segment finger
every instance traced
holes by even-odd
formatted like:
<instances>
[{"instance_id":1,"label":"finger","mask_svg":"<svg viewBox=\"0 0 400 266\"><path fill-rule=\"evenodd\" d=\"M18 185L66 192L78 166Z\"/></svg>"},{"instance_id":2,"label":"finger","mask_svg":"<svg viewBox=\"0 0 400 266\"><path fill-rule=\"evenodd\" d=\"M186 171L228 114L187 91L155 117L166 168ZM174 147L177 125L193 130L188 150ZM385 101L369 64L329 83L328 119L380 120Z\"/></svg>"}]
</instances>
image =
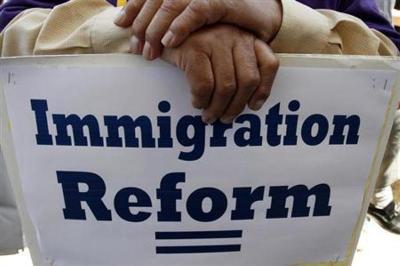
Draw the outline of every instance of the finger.
<instances>
[{"instance_id":1,"label":"finger","mask_svg":"<svg viewBox=\"0 0 400 266\"><path fill-rule=\"evenodd\" d=\"M236 90L235 69L234 67L233 56L230 49L221 49L221 51L217 51L212 55L211 60L215 82L214 90L210 104L203 112L203 122L208 123L212 123L222 116L227 107L235 94Z\"/></svg>"},{"instance_id":2,"label":"finger","mask_svg":"<svg viewBox=\"0 0 400 266\"><path fill-rule=\"evenodd\" d=\"M202 53L194 53L189 56L189 62L186 62L184 71L189 82L191 88L192 100L192 106L198 109L203 109L209 106L210 101L213 94L214 86L214 76L210 59L206 54Z\"/></svg>"},{"instance_id":3,"label":"finger","mask_svg":"<svg viewBox=\"0 0 400 266\"><path fill-rule=\"evenodd\" d=\"M272 86L277 72L279 67L279 61L271 49L267 44L260 40L256 40L254 46L255 53L258 61L259 70L261 79L260 84L252 96L249 102L249 107L253 110L259 110L263 105L269 96L270 95Z\"/></svg>"},{"instance_id":4,"label":"finger","mask_svg":"<svg viewBox=\"0 0 400 266\"><path fill-rule=\"evenodd\" d=\"M162 3L162 0L147 0L133 22L132 27L132 32L135 37L141 41L145 41L145 33L155 14L156 14ZM156 58L157 56L151 48L150 44L146 43L143 49L143 55L146 59L151 60Z\"/></svg>"},{"instance_id":5,"label":"finger","mask_svg":"<svg viewBox=\"0 0 400 266\"><path fill-rule=\"evenodd\" d=\"M145 38L147 43L149 43L154 53L158 57L161 53L162 48L161 41L162 38L168 29L172 22L185 8L189 4L190 0L164 0L164 1L148 26L145 33Z\"/></svg>"},{"instance_id":6,"label":"finger","mask_svg":"<svg viewBox=\"0 0 400 266\"><path fill-rule=\"evenodd\" d=\"M195 108L202 109L206 108L208 106L213 93L214 87L214 79L212 67L210 59L207 54L198 52L190 51L187 55L183 54L176 49L164 49L162 56L163 60L171 64L176 66L185 72L185 74L191 88L192 99L192 103Z\"/></svg>"},{"instance_id":7,"label":"finger","mask_svg":"<svg viewBox=\"0 0 400 266\"><path fill-rule=\"evenodd\" d=\"M130 52L136 54L141 55L143 51L144 43L144 41L140 40L134 36L132 36L130 40Z\"/></svg>"},{"instance_id":8,"label":"finger","mask_svg":"<svg viewBox=\"0 0 400 266\"><path fill-rule=\"evenodd\" d=\"M245 108L247 103L260 83L260 74L258 68L256 55L254 49L254 40L250 39L252 40L246 43L242 43L234 47L233 51L233 55L236 73L237 91L232 101L229 105L220 121L227 124L231 124L235 117L239 115Z\"/></svg>"},{"instance_id":9,"label":"finger","mask_svg":"<svg viewBox=\"0 0 400 266\"><path fill-rule=\"evenodd\" d=\"M162 39L162 44L166 47L175 47L181 44L190 34L203 26L208 24L212 24L220 20L224 14L225 9L224 2L225 1L192 0L182 13L173 21L167 32Z\"/></svg>"},{"instance_id":10,"label":"finger","mask_svg":"<svg viewBox=\"0 0 400 266\"><path fill-rule=\"evenodd\" d=\"M134 20L139 13L142 7L146 0L130 0L126 5L120 12L114 21L115 24L121 27L127 27L131 26Z\"/></svg>"}]
</instances>

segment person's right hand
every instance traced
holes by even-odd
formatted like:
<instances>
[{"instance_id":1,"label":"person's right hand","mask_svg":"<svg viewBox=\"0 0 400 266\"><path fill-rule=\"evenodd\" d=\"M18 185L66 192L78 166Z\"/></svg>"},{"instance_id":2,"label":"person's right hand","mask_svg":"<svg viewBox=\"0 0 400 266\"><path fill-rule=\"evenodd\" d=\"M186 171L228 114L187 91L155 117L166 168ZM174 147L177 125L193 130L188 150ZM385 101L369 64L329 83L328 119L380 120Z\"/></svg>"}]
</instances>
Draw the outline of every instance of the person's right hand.
<instances>
[{"instance_id":1,"label":"person's right hand","mask_svg":"<svg viewBox=\"0 0 400 266\"><path fill-rule=\"evenodd\" d=\"M258 39L252 34L229 25L216 25L191 34L183 44L176 48L165 49L161 58L170 63L175 65L184 71L191 87L193 107L204 110L202 116L204 122L211 123L219 119L224 123L231 123L237 115L241 113L248 104L251 109L256 110L260 109L268 97L278 68L279 62L272 51L266 43Z\"/></svg>"},{"instance_id":2,"label":"person's right hand","mask_svg":"<svg viewBox=\"0 0 400 266\"><path fill-rule=\"evenodd\" d=\"M171 48L179 45L193 32L207 25L218 23L227 23L247 30L254 33L258 38L267 43L271 41L280 29L282 20L282 13L281 0L130 0L115 21L115 24L122 27L131 27L132 37L131 41L132 47L132 52L143 55L146 59L151 60L161 56L163 46Z\"/></svg>"}]
</instances>

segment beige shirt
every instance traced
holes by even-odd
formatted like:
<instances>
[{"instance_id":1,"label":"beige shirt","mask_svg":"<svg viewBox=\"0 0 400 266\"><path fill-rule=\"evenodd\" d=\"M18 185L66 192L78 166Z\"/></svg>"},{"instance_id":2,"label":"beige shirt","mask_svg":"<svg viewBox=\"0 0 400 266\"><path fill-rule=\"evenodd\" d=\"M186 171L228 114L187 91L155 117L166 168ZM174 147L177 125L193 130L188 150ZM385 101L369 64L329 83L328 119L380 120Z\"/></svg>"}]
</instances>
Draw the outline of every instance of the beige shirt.
<instances>
[{"instance_id":1,"label":"beige shirt","mask_svg":"<svg viewBox=\"0 0 400 266\"><path fill-rule=\"evenodd\" d=\"M0 48L2 57L11 56L54 54L103 53L129 53L129 33L127 29L123 29L114 25L113 21L119 10L104 0L72 0L53 9L42 9L36 8L27 10L15 18L4 30L0 35ZM329 10L314 10L293 0L283 0L283 17L282 26L271 46L275 52L288 53L356 54L371 55L397 55L398 51L394 44L385 36L379 32L368 28L361 20L349 15Z\"/></svg>"}]
</instances>

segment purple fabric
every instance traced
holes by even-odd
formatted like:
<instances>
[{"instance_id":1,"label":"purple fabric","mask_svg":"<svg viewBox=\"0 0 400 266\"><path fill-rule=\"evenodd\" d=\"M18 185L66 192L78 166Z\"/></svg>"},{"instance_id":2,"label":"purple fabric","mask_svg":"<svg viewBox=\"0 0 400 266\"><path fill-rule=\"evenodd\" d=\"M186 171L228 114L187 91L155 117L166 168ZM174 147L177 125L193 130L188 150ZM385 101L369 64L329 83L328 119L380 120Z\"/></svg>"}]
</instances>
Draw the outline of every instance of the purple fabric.
<instances>
[{"instance_id":1,"label":"purple fabric","mask_svg":"<svg viewBox=\"0 0 400 266\"><path fill-rule=\"evenodd\" d=\"M396 45L400 50L400 34L396 32L392 26L380 13L374 0L299 0L297 1L315 9L329 9L349 14L357 17L364 21L369 27L377 30L389 37ZM51 8L59 4L66 2L66 0L55 0L51 1L41 0L10 0L0 7L0 31L19 13L24 10L35 7L46 8ZM115 5L116 0L107 0Z\"/></svg>"},{"instance_id":2,"label":"purple fabric","mask_svg":"<svg viewBox=\"0 0 400 266\"><path fill-rule=\"evenodd\" d=\"M352 15L359 18L371 28L379 31L385 35L392 40L392 41L397 47L400 51L400 35L393 27L389 21L384 17L380 13L375 0L296 0L302 3L315 9L329 9L341 12Z\"/></svg>"}]
</instances>

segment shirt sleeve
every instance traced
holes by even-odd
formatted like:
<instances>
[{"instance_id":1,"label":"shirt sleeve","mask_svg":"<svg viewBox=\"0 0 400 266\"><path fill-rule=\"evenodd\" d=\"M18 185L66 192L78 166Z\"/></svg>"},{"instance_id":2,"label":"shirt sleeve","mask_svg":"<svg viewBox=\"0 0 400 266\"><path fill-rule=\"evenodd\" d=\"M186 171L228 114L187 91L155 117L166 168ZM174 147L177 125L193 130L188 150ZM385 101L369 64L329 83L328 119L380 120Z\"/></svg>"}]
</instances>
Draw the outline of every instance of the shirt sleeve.
<instances>
[{"instance_id":1,"label":"shirt sleeve","mask_svg":"<svg viewBox=\"0 0 400 266\"><path fill-rule=\"evenodd\" d=\"M367 25L371 28L379 31L392 40L399 50L400 48L400 34L395 30L390 21L385 18L379 10L376 0L355 0L349 1L347 0L342 3L339 11L359 18ZM389 3L386 5L390 5ZM388 7L389 9L392 7Z\"/></svg>"},{"instance_id":2,"label":"shirt sleeve","mask_svg":"<svg viewBox=\"0 0 400 266\"><path fill-rule=\"evenodd\" d=\"M104 0L73 0L58 6L53 9L28 9L14 18L0 35L0 46L1 56L39 55L48 54L105 53L129 53L129 30L120 28L114 25L113 21L120 10ZM283 0L283 19L282 26L271 46L275 52L290 53L354 54L361 55L397 55L397 47L383 34L370 28L360 20L350 15L328 10L315 10L293 0Z\"/></svg>"},{"instance_id":3,"label":"shirt sleeve","mask_svg":"<svg viewBox=\"0 0 400 266\"><path fill-rule=\"evenodd\" d=\"M281 28L271 45L274 51L278 52L293 53L310 53L333 54L375 55L398 55L398 50L394 43L384 34L376 29L380 27L371 28L358 17L351 15L351 11L357 9L354 7L345 7L342 12L324 9L315 10L294 0L282 0L283 8L283 19ZM367 15L360 11L363 15L353 13L362 17ZM350 2L358 2L356 1L347 1Z\"/></svg>"},{"instance_id":4,"label":"shirt sleeve","mask_svg":"<svg viewBox=\"0 0 400 266\"><path fill-rule=\"evenodd\" d=\"M9 0L0 6L0 31L2 31L9 22L20 13L28 9L35 8L52 8L57 5L67 2L69 0L54 0L50 1L42 0Z\"/></svg>"}]
</instances>

